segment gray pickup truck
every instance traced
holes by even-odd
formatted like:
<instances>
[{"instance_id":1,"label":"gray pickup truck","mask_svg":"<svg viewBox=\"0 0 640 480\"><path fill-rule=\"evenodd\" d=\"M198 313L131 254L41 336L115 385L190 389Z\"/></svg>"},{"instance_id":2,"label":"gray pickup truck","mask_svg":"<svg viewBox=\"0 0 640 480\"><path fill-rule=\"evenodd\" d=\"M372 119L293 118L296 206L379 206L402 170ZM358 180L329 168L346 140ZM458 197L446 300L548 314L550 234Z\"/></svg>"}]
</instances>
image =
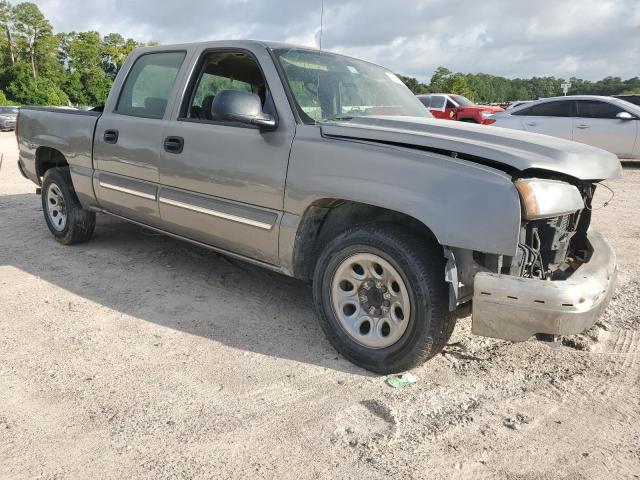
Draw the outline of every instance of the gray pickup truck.
<instances>
[{"instance_id":1,"label":"gray pickup truck","mask_svg":"<svg viewBox=\"0 0 640 480\"><path fill-rule=\"evenodd\" d=\"M46 223L54 237L64 245L90 240L99 211L311 282L320 325L336 349L355 364L379 373L402 371L436 355L446 343L460 314L472 308L474 334L519 341L542 335L576 334L592 326L613 293L617 269L615 255L605 239L590 226L593 194L599 182L621 176L621 165L614 155L582 144L525 132L436 120L390 70L340 55L277 43L230 41L143 48L135 51L121 68L102 112L23 107L18 118L19 166L24 176L38 184Z\"/></svg>"}]
</instances>

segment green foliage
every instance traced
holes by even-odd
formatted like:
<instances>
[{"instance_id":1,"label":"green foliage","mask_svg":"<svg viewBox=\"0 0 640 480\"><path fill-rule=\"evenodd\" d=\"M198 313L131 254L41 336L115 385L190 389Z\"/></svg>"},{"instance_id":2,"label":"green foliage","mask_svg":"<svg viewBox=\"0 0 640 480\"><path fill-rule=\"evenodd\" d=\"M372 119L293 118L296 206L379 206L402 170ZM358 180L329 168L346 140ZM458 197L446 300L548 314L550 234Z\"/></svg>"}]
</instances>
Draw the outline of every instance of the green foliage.
<instances>
[{"instance_id":1,"label":"green foliage","mask_svg":"<svg viewBox=\"0 0 640 480\"><path fill-rule=\"evenodd\" d=\"M448 80L452 73L451 71L444 67L438 67L434 73L431 79L430 86L432 92L447 92L447 84Z\"/></svg>"},{"instance_id":2,"label":"green foliage","mask_svg":"<svg viewBox=\"0 0 640 480\"><path fill-rule=\"evenodd\" d=\"M7 99L4 93L5 92L0 91L0 106L14 106L19 105L15 102L12 102L8 100Z\"/></svg>"},{"instance_id":3,"label":"green foliage","mask_svg":"<svg viewBox=\"0 0 640 480\"><path fill-rule=\"evenodd\" d=\"M561 95L563 79L552 77L535 77L528 79L513 79L481 73L477 74L470 74L454 73L444 67L438 67L432 76L429 84L420 83L417 79L400 75L398 76L415 94L431 92L458 93L478 102L483 103L504 103L515 100L530 100ZM595 82L573 78L569 80L572 85L568 93L575 95L579 94L600 95L616 95L624 93L635 93L640 92L640 78L636 77L626 80L616 77L608 77Z\"/></svg>"},{"instance_id":4,"label":"green foliage","mask_svg":"<svg viewBox=\"0 0 640 480\"><path fill-rule=\"evenodd\" d=\"M409 77L398 74L395 75L404 82L409 89L416 94L430 93L431 91L428 85L421 83L416 79L412 77Z\"/></svg>"},{"instance_id":5,"label":"green foliage","mask_svg":"<svg viewBox=\"0 0 640 480\"><path fill-rule=\"evenodd\" d=\"M43 77L33 78L31 67L25 63L17 63L5 70L0 78L0 84L6 85L5 91L7 96L14 101L20 104L43 105L67 105L69 100L64 91L53 82L50 78Z\"/></svg>"},{"instance_id":6,"label":"green foliage","mask_svg":"<svg viewBox=\"0 0 640 480\"><path fill-rule=\"evenodd\" d=\"M99 105L104 103L114 79L129 54L136 48L143 45L131 39L127 39L114 32L102 37L95 31L54 34L50 23L41 12L35 3L25 2L12 6L8 0L0 0L0 89L6 97L0 96L0 103L4 101L38 105Z\"/></svg>"}]
</instances>

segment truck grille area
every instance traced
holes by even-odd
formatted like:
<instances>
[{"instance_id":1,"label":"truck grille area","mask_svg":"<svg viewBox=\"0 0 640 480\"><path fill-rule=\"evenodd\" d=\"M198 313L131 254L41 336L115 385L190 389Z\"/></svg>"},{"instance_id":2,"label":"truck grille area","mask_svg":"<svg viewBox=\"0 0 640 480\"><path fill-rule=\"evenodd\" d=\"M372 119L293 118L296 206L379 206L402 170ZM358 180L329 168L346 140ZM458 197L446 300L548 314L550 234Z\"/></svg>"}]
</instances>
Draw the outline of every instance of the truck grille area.
<instances>
[{"instance_id":1,"label":"truck grille area","mask_svg":"<svg viewBox=\"0 0 640 480\"><path fill-rule=\"evenodd\" d=\"M579 223L580 213L533 221L523 224L517 253L514 259L510 273L517 276L528 278L537 278L544 279L553 275L566 261L568 257L571 241L577 230Z\"/></svg>"},{"instance_id":2,"label":"truck grille area","mask_svg":"<svg viewBox=\"0 0 640 480\"><path fill-rule=\"evenodd\" d=\"M526 278L533 278L557 280L566 279L582 263L588 261L589 251L586 238L591 216L591 208L586 208L575 213L550 218L524 222L521 227L520 239L516 255L512 257L505 273ZM590 206L595 188L591 183L579 186L586 206Z\"/></svg>"}]
</instances>

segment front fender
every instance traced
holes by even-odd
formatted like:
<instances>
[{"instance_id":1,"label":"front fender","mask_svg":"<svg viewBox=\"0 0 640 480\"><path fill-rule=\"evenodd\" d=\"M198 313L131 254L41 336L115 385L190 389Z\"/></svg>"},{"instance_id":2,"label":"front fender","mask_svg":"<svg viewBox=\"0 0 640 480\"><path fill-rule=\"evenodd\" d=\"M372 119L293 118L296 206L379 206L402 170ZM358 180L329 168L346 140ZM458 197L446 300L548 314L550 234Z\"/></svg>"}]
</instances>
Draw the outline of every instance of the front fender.
<instances>
[{"instance_id":1,"label":"front fender","mask_svg":"<svg viewBox=\"0 0 640 480\"><path fill-rule=\"evenodd\" d=\"M419 220L431 230L441 244L449 246L495 254L514 255L517 247L521 213L519 197L510 177L503 172L489 167L435 153L362 141L321 137L319 128L314 126L300 126L297 131L291 153L284 204L285 211L302 217L307 207L320 199L333 198L369 204L400 212Z\"/></svg>"}]
</instances>

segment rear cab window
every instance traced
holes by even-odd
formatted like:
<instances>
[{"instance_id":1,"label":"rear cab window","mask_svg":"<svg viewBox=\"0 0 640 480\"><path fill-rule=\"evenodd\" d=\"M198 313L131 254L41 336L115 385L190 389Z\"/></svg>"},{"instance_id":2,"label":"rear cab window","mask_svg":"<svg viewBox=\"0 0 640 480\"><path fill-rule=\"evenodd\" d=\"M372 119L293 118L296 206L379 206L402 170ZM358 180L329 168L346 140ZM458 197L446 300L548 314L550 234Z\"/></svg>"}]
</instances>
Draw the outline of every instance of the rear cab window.
<instances>
[{"instance_id":1,"label":"rear cab window","mask_svg":"<svg viewBox=\"0 0 640 480\"><path fill-rule=\"evenodd\" d=\"M129 72L121 90L117 105L114 112L119 114L159 119L163 118L179 71L186 55L184 51L164 52L143 54L137 59Z\"/></svg>"}]
</instances>

